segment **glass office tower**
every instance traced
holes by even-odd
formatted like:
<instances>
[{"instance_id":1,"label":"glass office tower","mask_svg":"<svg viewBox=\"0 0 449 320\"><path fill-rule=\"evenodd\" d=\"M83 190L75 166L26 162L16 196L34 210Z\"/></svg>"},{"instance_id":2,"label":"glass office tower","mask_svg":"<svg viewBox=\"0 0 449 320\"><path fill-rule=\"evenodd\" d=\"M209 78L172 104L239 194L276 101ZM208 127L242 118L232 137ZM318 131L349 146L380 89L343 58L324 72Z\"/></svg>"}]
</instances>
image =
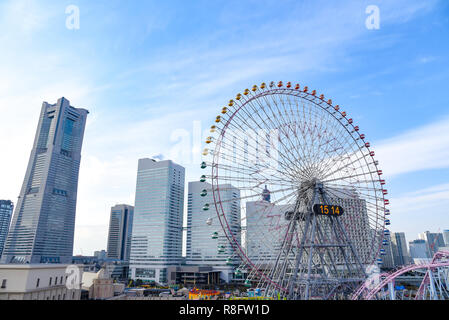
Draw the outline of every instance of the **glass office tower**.
<instances>
[{"instance_id":1,"label":"glass office tower","mask_svg":"<svg viewBox=\"0 0 449 320\"><path fill-rule=\"evenodd\" d=\"M188 187L187 231L186 256L186 264L200 266L212 266L216 270L221 271L221 278L228 283L232 278L234 270L241 262L239 256L235 251L223 231L215 208L212 192L212 185L206 182L189 182ZM239 241L241 238L241 227L240 190L229 184L223 184L219 186L223 209L227 221L232 232ZM208 203L210 210L204 211L202 208ZM205 189L207 194L202 193Z\"/></svg>"},{"instance_id":2,"label":"glass office tower","mask_svg":"<svg viewBox=\"0 0 449 320\"><path fill-rule=\"evenodd\" d=\"M1 261L5 263L70 263L72 258L79 169L84 132L88 110L71 107L70 102L64 98L60 98L56 104L43 103L38 126L26 173L17 204Z\"/></svg>"},{"instance_id":3,"label":"glass office tower","mask_svg":"<svg viewBox=\"0 0 449 320\"><path fill-rule=\"evenodd\" d=\"M180 264L182 256L182 229L184 197L185 169L169 160L161 161L156 161L152 159L140 159L138 165L134 215L131 246L130 265L130 278L163 284L167 283L167 266Z\"/></svg>"},{"instance_id":4,"label":"glass office tower","mask_svg":"<svg viewBox=\"0 0 449 320\"><path fill-rule=\"evenodd\" d=\"M0 200L0 257L1 257L9 229L14 206L12 202L9 200Z\"/></svg>"},{"instance_id":5,"label":"glass office tower","mask_svg":"<svg viewBox=\"0 0 449 320\"><path fill-rule=\"evenodd\" d=\"M108 258L126 261L129 261L130 251L133 219L134 207L126 204L122 204L112 207L111 210L109 228L108 236L107 253Z\"/></svg>"}]
</instances>

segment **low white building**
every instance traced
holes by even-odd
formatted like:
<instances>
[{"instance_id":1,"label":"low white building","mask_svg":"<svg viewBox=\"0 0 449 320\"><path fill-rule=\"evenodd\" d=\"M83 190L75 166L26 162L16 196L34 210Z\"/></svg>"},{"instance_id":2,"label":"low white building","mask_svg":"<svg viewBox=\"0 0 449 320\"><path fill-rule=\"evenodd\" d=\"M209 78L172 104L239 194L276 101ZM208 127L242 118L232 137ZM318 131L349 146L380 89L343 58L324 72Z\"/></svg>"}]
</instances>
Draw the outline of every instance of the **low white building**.
<instances>
[{"instance_id":1,"label":"low white building","mask_svg":"<svg viewBox=\"0 0 449 320\"><path fill-rule=\"evenodd\" d=\"M77 270L78 274L76 279L81 279L82 270L75 266L70 267L71 272L66 273L68 265L60 264L23 264L18 265L10 264L0 264L0 300L80 300L81 290L80 286L72 285L66 286L67 282L73 280L74 275L73 270Z\"/></svg>"}]
</instances>

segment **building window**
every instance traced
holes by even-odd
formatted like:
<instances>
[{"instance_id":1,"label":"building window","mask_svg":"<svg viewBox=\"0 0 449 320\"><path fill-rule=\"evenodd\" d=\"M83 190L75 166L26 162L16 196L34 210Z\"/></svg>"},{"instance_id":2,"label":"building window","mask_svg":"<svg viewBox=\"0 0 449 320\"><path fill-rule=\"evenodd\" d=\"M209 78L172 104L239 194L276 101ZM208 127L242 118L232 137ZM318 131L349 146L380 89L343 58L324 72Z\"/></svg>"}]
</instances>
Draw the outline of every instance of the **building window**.
<instances>
[{"instance_id":1,"label":"building window","mask_svg":"<svg viewBox=\"0 0 449 320\"><path fill-rule=\"evenodd\" d=\"M56 276L55 279L55 285L57 285L58 278Z\"/></svg>"},{"instance_id":2,"label":"building window","mask_svg":"<svg viewBox=\"0 0 449 320\"><path fill-rule=\"evenodd\" d=\"M41 278L38 278L36 284L36 288L39 287L40 279Z\"/></svg>"},{"instance_id":3,"label":"building window","mask_svg":"<svg viewBox=\"0 0 449 320\"><path fill-rule=\"evenodd\" d=\"M53 285L52 284L52 277L50 277L49 282L49 286Z\"/></svg>"},{"instance_id":4,"label":"building window","mask_svg":"<svg viewBox=\"0 0 449 320\"><path fill-rule=\"evenodd\" d=\"M63 284L63 276L61 276L60 279L60 284Z\"/></svg>"},{"instance_id":5,"label":"building window","mask_svg":"<svg viewBox=\"0 0 449 320\"><path fill-rule=\"evenodd\" d=\"M1 288L3 289L6 288L7 279L3 279L2 282Z\"/></svg>"}]
</instances>

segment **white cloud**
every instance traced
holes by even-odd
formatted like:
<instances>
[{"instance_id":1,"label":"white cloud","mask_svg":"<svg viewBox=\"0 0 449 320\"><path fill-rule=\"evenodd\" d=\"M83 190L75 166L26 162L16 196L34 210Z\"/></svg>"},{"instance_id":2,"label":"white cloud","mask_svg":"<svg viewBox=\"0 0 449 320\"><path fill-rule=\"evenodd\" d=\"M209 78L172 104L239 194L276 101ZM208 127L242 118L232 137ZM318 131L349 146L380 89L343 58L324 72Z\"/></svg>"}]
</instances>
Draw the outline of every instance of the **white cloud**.
<instances>
[{"instance_id":1,"label":"white cloud","mask_svg":"<svg viewBox=\"0 0 449 320\"><path fill-rule=\"evenodd\" d=\"M407 240L410 241L417 239L418 233L425 231L440 232L449 227L449 184L443 184L407 193L391 199L391 220L392 222L391 229L400 232L406 232Z\"/></svg>"},{"instance_id":2,"label":"white cloud","mask_svg":"<svg viewBox=\"0 0 449 320\"><path fill-rule=\"evenodd\" d=\"M379 143L375 149L377 158L379 159L381 168L384 170L386 176L390 177L411 172L433 169L449 168L449 118L446 118L410 131L395 137Z\"/></svg>"}]
</instances>

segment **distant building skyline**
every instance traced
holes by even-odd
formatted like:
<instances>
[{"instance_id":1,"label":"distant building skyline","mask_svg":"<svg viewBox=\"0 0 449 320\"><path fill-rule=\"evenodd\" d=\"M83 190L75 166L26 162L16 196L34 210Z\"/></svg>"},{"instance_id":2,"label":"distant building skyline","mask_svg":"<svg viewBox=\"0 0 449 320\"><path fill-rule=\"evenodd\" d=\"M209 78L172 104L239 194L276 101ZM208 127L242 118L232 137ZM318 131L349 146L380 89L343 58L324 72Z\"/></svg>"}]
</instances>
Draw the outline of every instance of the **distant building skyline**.
<instances>
[{"instance_id":1,"label":"distant building skyline","mask_svg":"<svg viewBox=\"0 0 449 320\"><path fill-rule=\"evenodd\" d=\"M430 258L426 241L422 239L415 239L417 240L410 241L409 244L410 251L410 255L412 259L425 259Z\"/></svg>"},{"instance_id":2,"label":"distant building skyline","mask_svg":"<svg viewBox=\"0 0 449 320\"><path fill-rule=\"evenodd\" d=\"M107 251L107 258L116 259L125 261L129 261L131 245L132 227L133 222L134 206L123 204L119 204L111 208L108 236Z\"/></svg>"},{"instance_id":3,"label":"distant building skyline","mask_svg":"<svg viewBox=\"0 0 449 320\"><path fill-rule=\"evenodd\" d=\"M427 249L429 256L429 257L433 257L433 255L437 252L439 247L444 247L445 245L442 233L433 233L429 231L425 231L425 232L418 234L418 238L426 241Z\"/></svg>"},{"instance_id":4,"label":"distant building skyline","mask_svg":"<svg viewBox=\"0 0 449 320\"><path fill-rule=\"evenodd\" d=\"M180 264L182 259L182 235L184 200L185 168L169 160L158 161L146 158L138 160L138 167L133 225L132 233L130 263L129 270L131 278L165 283L167 282L167 267Z\"/></svg>"},{"instance_id":5,"label":"distant building skyline","mask_svg":"<svg viewBox=\"0 0 449 320\"><path fill-rule=\"evenodd\" d=\"M404 232L393 232L391 235L391 240L393 256L394 264L396 266L401 266L409 264L411 262L411 258L409 253L408 252L406 237Z\"/></svg>"},{"instance_id":6,"label":"distant building skyline","mask_svg":"<svg viewBox=\"0 0 449 320\"><path fill-rule=\"evenodd\" d=\"M70 263L72 258L79 171L82 145L88 110L72 107L69 101L62 96L55 105L43 102L34 141L24 179L1 261L5 263Z\"/></svg>"}]
</instances>

